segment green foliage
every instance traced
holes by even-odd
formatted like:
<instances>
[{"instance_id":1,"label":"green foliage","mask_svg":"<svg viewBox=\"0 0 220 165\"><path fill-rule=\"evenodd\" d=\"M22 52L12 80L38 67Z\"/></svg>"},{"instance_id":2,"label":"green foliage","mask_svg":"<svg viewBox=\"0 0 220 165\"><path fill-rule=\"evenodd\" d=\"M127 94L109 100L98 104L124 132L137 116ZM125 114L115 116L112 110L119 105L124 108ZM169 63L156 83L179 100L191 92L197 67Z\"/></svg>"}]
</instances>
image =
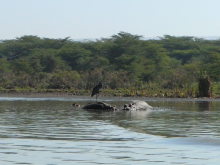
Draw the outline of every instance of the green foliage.
<instances>
[{"instance_id":1,"label":"green foliage","mask_svg":"<svg viewBox=\"0 0 220 165\"><path fill-rule=\"evenodd\" d=\"M48 88L53 89L65 89L76 88L78 85L80 78L80 74L79 76L78 72L74 71L69 71L71 72L65 71L60 71L56 73L51 77L50 81L49 79L49 84Z\"/></svg>"},{"instance_id":2,"label":"green foliage","mask_svg":"<svg viewBox=\"0 0 220 165\"><path fill-rule=\"evenodd\" d=\"M154 90L158 92L158 96L169 95L169 96L192 95L196 96L196 85L200 76L204 73L208 75L217 85L220 78L220 40L208 40L187 36L178 37L165 35L158 40L143 40L142 35L135 35L124 32L120 32L108 38L104 38L94 41L84 41L78 42L70 40L69 37L61 39L40 38L36 36L24 36L11 40L2 40L0 43L0 87L7 88L28 89L26 88L59 89L84 89L89 90L100 81L106 83L105 88L116 90L115 95L120 95L123 93L129 95L135 95L137 89L141 95L147 95L147 92L151 96L155 95ZM219 90L216 86L213 91ZM172 94L170 90L176 91Z\"/></svg>"},{"instance_id":3,"label":"green foliage","mask_svg":"<svg viewBox=\"0 0 220 165\"><path fill-rule=\"evenodd\" d=\"M5 58L1 58L0 61L0 73L5 73L9 72L10 68L10 62L8 62Z\"/></svg>"},{"instance_id":4,"label":"green foliage","mask_svg":"<svg viewBox=\"0 0 220 165\"><path fill-rule=\"evenodd\" d=\"M194 49L195 50L189 49L190 50L186 49L188 50L175 50L169 55L172 57L176 58L177 60L181 60L182 62L182 64L187 64L185 63L189 62L189 60L193 58L198 57L200 52L198 50Z\"/></svg>"},{"instance_id":5,"label":"green foliage","mask_svg":"<svg viewBox=\"0 0 220 165\"><path fill-rule=\"evenodd\" d=\"M13 72L18 75L20 74L22 75L24 73L31 74L33 71L31 67L30 68L30 63L25 59L17 59L12 62L11 63L11 67Z\"/></svg>"},{"instance_id":6,"label":"green foliage","mask_svg":"<svg viewBox=\"0 0 220 165\"><path fill-rule=\"evenodd\" d=\"M65 46L59 51L58 56L68 64L72 69L72 70L76 70L78 71L82 70L86 70L87 67L86 66L90 61L91 58L90 57L91 52L90 51L83 48L78 44L76 44L72 43L74 44L69 44Z\"/></svg>"},{"instance_id":7,"label":"green foliage","mask_svg":"<svg viewBox=\"0 0 220 165\"><path fill-rule=\"evenodd\" d=\"M209 76L210 74L210 78L211 76L213 80L218 81L220 80L220 53L215 52L211 52L207 54L205 59L204 62L203 70L206 70L208 74Z\"/></svg>"},{"instance_id":8,"label":"green foliage","mask_svg":"<svg viewBox=\"0 0 220 165\"><path fill-rule=\"evenodd\" d=\"M28 59L30 64L34 71L35 72L45 72L50 73L55 72L61 70L70 70L70 67L67 66L66 62L60 59L60 57L58 57L58 51L55 49L46 49L42 48L40 49L36 48L35 50L34 48L30 54L30 56L26 59Z\"/></svg>"}]
</instances>

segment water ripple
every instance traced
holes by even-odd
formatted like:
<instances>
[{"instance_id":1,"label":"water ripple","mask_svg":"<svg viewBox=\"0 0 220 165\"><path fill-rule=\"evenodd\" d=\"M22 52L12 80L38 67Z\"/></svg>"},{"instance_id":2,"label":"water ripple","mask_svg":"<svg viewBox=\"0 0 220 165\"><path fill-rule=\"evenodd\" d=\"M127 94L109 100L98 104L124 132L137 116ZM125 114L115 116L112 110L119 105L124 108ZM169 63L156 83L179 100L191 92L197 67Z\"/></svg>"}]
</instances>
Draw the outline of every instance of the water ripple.
<instances>
[{"instance_id":1,"label":"water ripple","mask_svg":"<svg viewBox=\"0 0 220 165\"><path fill-rule=\"evenodd\" d=\"M52 165L73 164L170 164L218 164L220 157L219 149L220 143L219 102L210 103L188 102L181 102L177 103L169 102L151 102L150 104L156 107L163 107L155 111L129 112L88 112L71 106L71 101L66 100L62 103L62 99L58 101L54 100L19 100L10 101L2 99L0 109L0 164L48 164ZM125 103L121 101L119 102L114 102L115 105L120 106ZM85 104L88 102L84 101L80 104Z\"/></svg>"}]
</instances>

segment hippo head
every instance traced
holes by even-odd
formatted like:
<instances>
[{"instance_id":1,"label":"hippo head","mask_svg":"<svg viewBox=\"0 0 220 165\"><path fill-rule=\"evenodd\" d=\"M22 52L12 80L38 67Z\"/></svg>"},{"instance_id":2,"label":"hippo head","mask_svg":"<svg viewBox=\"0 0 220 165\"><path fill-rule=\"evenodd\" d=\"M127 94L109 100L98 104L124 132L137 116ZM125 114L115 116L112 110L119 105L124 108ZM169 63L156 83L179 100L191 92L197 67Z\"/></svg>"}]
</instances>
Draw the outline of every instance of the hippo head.
<instances>
[{"instance_id":1,"label":"hippo head","mask_svg":"<svg viewBox=\"0 0 220 165\"><path fill-rule=\"evenodd\" d=\"M124 104L124 109L122 110L129 110L127 111L132 110L136 110L136 107L134 103L129 103L131 104Z\"/></svg>"},{"instance_id":2,"label":"hippo head","mask_svg":"<svg viewBox=\"0 0 220 165\"><path fill-rule=\"evenodd\" d=\"M124 105L124 109L122 110L129 110L127 111L132 110L134 111L139 110L145 110L154 108L149 105L144 101L138 100L134 100L134 101L128 104L126 104Z\"/></svg>"}]
</instances>

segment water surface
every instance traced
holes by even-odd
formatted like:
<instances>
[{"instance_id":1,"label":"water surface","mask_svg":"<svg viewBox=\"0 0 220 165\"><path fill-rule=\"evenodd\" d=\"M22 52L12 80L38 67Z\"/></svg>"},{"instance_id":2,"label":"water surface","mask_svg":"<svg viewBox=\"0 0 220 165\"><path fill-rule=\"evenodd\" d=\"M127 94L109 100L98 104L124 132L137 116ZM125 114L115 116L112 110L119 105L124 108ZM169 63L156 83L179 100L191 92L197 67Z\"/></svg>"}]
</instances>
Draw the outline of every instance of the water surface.
<instances>
[{"instance_id":1,"label":"water surface","mask_svg":"<svg viewBox=\"0 0 220 165\"><path fill-rule=\"evenodd\" d=\"M140 98L146 100L156 110L148 111L127 112L122 111L114 112L93 112L85 111L80 108L70 106L74 102L81 104L81 107L92 101L90 98L79 97L33 98L28 98L0 97L0 164L34 164L48 165L73 164L175 164L219 164L220 158L220 101L215 100L169 99L152 99ZM119 108L134 98L102 98L102 100L115 105Z\"/></svg>"}]
</instances>

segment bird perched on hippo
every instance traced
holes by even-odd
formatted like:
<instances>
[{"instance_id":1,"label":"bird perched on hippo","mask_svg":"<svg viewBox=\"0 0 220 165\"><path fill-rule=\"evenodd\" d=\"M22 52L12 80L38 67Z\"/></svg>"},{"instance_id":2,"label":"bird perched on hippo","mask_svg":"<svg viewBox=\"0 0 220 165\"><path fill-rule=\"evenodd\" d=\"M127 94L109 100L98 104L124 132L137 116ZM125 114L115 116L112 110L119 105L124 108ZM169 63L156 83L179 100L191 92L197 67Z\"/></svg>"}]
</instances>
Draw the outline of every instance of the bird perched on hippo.
<instances>
[{"instance_id":1,"label":"bird perched on hippo","mask_svg":"<svg viewBox=\"0 0 220 165\"><path fill-rule=\"evenodd\" d=\"M100 81L99 84L94 87L91 95L92 98L95 94L96 96L96 103L97 101L97 94L99 94L100 90L103 86L103 85Z\"/></svg>"},{"instance_id":2,"label":"bird perched on hippo","mask_svg":"<svg viewBox=\"0 0 220 165\"><path fill-rule=\"evenodd\" d=\"M100 81L99 84L94 87L92 92L91 95L92 98L95 94L96 96L96 101L95 103L91 103L87 105L84 106L83 109L92 110L114 110L112 111L118 110L114 104L112 107L112 105L102 102L97 102L97 94L99 94L100 90L103 86L103 85ZM139 100L135 100L128 104L125 104L123 109L122 110L132 111L139 110L144 110L153 109L153 107L149 105L144 101Z\"/></svg>"}]
</instances>

